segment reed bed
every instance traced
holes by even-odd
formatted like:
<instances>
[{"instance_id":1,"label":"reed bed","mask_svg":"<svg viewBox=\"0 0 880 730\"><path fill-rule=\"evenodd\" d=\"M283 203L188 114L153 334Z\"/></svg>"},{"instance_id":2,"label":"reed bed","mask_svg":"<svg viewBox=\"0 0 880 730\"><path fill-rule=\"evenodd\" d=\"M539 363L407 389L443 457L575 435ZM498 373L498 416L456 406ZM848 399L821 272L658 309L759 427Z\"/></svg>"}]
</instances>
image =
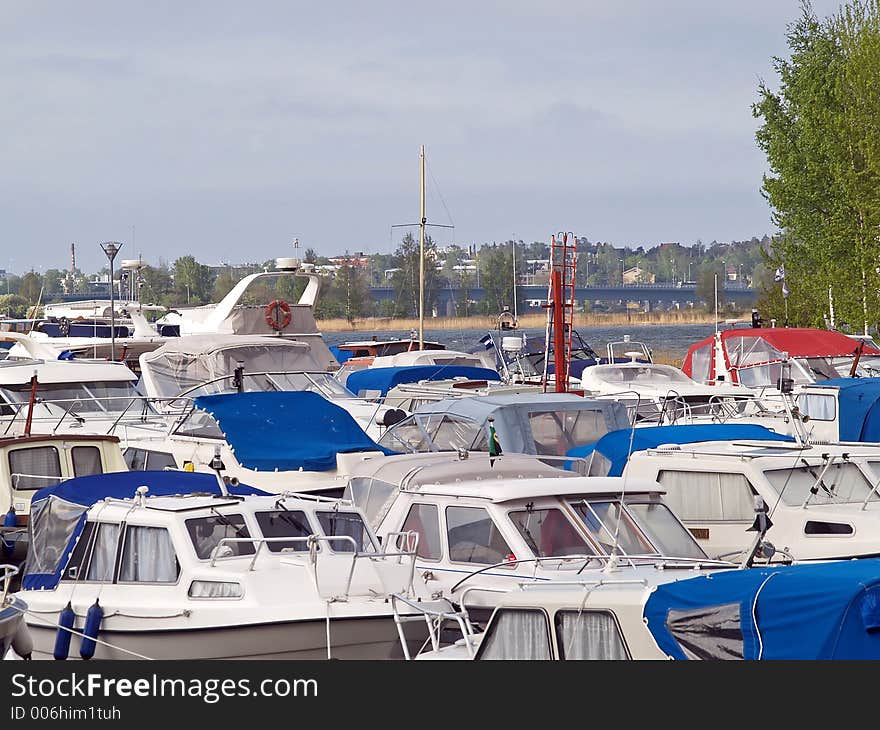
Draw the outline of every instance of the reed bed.
<instances>
[{"instance_id":1,"label":"reed bed","mask_svg":"<svg viewBox=\"0 0 880 730\"><path fill-rule=\"evenodd\" d=\"M689 310L678 310L674 311L603 313L575 313L574 320L574 327L633 325L713 324L715 320L714 313ZM397 331L418 330L419 322L418 318L389 318L371 317L350 321L344 318L318 320L319 329L326 331ZM423 325L426 330L492 329L497 326L497 317L479 316L449 317L426 318ZM542 313L530 313L519 316L518 323L521 328L541 328L546 326L546 315Z\"/></svg>"}]
</instances>

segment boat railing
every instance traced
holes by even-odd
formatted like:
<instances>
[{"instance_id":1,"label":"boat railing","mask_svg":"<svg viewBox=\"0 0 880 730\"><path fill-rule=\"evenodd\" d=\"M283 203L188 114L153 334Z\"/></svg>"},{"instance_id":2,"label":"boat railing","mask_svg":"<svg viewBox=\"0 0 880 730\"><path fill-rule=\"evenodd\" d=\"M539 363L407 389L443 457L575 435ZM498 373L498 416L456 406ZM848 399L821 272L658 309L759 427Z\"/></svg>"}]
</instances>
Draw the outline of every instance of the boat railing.
<instances>
[{"instance_id":1,"label":"boat railing","mask_svg":"<svg viewBox=\"0 0 880 730\"><path fill-rule=\"evenodd\" d=\"M554 556L538 556L504 561L484 566L465 575L450 588L450 593L454 593L461 585L475 576L483 574L490 570L522 564L534 564L536 570L542 563L555 562L569 562L583 560L583 564L575 574L580 575L593 561L600 565L596 568L608 572L623 568L635 568L641 566L650 566L661 569L680 568L699 570L706 568L737 568L736 564L729 561L707 558L677 557L654 554L614 554L578 554ZM550 583L557 584L557 579L540 577L536 575L531 582ZM520 574L512 573L508 575L493 573L493 577L520 578L527 577Z\"/></svg>"},{"instance_id":2,"label":"boat railing","mask_svg":"<svg viewBox=\"0 0 880 730\"><path fill-rule=\"evenodd\" d=\"M397 593L392 593L391 598L393 614L405 660L413 659L403 629L404 624L413 621L425 620L428 631L428 638L418 653L423 650L429 640L433 650L438 652L441 642L440 636L446 621L456 622L470 658L473 658L477 643L474 630L468 617L466 608L456 609L448 599L441 598L430 601L415 600ZM402 604L418 612L420 615L401 615L398 604Z\"/></svg>"},{"instance_id":3,"label":"boat railing","mask_svg":"<svg viewBox=\"0 0 880 730\"><path fill-rule=\"evenodd\" d=\"M177 399L184 399L188 401L194 398L191 394L204 388L226 381L231 381L231 390L238 390L240 386L243 387L243 378L282 376L297 375L304 376L323 395L336 398L344 398L360 400L355 394L333 392L319 381L316 376L325 376L333 377L333 373L313 370L271 370L269 371L244 371L240 373L228 373L199 383L183 390L175 396L168 399L172 402ZM287 390L283 385L277 382L271 382L279 390ZM340 388L345 389L343 385L339 383Z\"/></svg>"},{"instance_id":4,"label":"boat railing","mask_svg":"<svg viewBox=\"0 0 880 730\"><path fill-rule=\"evenodd\" d=\"M3 584L2 599L0 599L0 607L4 607L6 606L13 578L19 573L20 569L19 567L11 564L0 564L0 571L2 571L2 578L0 578Z\"/></svg>"},{"instance_id":5,"label":"boat railing","mask_svg":"<svg viewBox=\"0 0 880 730\"><path fill-rule=\"evenodd\" d=\"M398 564L403 564L403 558L410 558L410 570L407 584L411 592L414 577L417 542L418 537L416 533L411 533L415 535L413 550L379 551L360 551L354 538L348 535L329 536L315 534L299 537L250 537L222 538L212 552L210 567L215 567L217 561L244 556L238 555L219 556L221 546L246 543L253 545L255 549L247 570L253 571L264 544L281 543L300 543L306 546L308 554L308 564L312 571L316 589L320 594L320 587L318 573L319 543L327 543L328 548L332 542L349 542L353 548L350 553L340 553L352 556L344 591L340 596L336 596L334 600L347 600L350 595L355 570L359 560L382 561L389 559L396 559ZM406 535L410 533L391 533L399 535Z\"/></svg>"}]
</instances>

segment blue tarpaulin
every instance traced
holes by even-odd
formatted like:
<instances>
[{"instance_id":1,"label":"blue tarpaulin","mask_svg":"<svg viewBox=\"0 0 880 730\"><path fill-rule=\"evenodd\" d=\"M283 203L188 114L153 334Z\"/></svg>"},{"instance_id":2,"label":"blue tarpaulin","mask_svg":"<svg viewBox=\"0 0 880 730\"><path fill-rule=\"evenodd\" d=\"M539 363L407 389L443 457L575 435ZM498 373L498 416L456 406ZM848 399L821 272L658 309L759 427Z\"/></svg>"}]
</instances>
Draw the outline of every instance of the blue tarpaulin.
<instances>
[{"instance_id":1,"label":"blue tarpaulin","mask_svg":"<svg viewBox=\"0 0 880 730\"><path fill-rule=\"evenodd\" d=\"M354 352L351 350L344 350L335 345L330 345L329 349L332 354L340 364L344 363L354 355Z\"/></svg>"},{"instance_id":2,"label":"blue tarpaulin","mask_svg":"<svg viewBox=\"0 0 880 730\"><path fill-rule=\"evenodd\" d=\"M835 386L838 390L838 405L839 441L848 441L875 442L880 441L880 378L839 378L818 382L819 386Z\"/></svg>"},{"instance_id":3,"label":"blue tarpaulin","mask_svg":"<svg viewBox=\"0 0 880 730\"><path fill-rule=\"evenodd\" d=\"M594 443L570 449L566 455L570 456L588 458L594 450L601 454L612 463L608 476L621 476L630 453L672 443L683 444L709 441L760 440L785 441L794 442L792 437L774 432L763 426L752 424L691 424L667 426L649 426L611 431Z\"/></svg>"},{"instance_id":4,"label":"blue tarpaulin","mask_svg":"<svg viewBox=\"0 0 880 730\"><path fill-rule=\"evenodd\" d=\"M178 495L204 494L217 495L222 494L217 478L211 473L168 471L139 471L110 473L73 478L35 492L31 501L30 516L30 531L33 537L28 550L40 550L40 559L30 558L22 582L23 590L50 589L55 587L83 530L89 507L104 499L129 499L135 497L139 486L148 486L147 497ZM266 495L270 493L242 484L226 486L227 493L235 495Z\"/></svg>"},{"instance_id":5,"label":"blue tarpaulin","mask_svg":"<svg viewBox=\"0 0 880 730\"><path fill-rule=\"evenodd\" d=\"M282 392L250 392L200 396L195 399L196 407L210 413L217 421L238 462L245 468L263 471L288 470L326 471L336 468L336 454L363 451L379 451L389 455L396 452L376 444L364 431L347 411L317 393L306 391L286 391Z\"/></svg>"},{"instance_id":6,"label":"blue tarpaulin","mask_svg":"<svg viewBox=\"0 0 880 730\"><path fill-rule=\"evenodd\" d=\"M500 376L497 371L488 368L454 365L415 365L410 366L367 368L350 373L346 381L346 387L354 393L359 394L365 391L375 391L385 396L392 387L403 383L413 383L425 380L442 380L460 377L475 380L483 380L500 381Z\"/></svg>"},{"instance_id":7,"label":"blue tarpaulin","mask_svg":"<svg viewBox=\"0 0 880 730\"><path fill-rule=\"evenodd\" d=\"M645 604L644 615L649 629L661 650L672 658L733 658L775 660L880 659L880 614L880 558L863 559L713 572L709 575L661 584L652 593Z\"/></svg>"}]
</instances>

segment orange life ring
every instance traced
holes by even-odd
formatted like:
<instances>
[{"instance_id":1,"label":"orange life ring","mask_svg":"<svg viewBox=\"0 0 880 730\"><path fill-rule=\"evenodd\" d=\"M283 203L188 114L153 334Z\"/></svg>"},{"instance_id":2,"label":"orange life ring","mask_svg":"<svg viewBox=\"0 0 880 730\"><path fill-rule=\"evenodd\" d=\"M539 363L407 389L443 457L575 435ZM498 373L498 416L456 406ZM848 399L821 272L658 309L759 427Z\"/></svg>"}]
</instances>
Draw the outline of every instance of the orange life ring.
<instances>
[{"instance_id":1,"label":"orange life ring","mask_svg":"<svg viewBox=\"0 0 880 730\"><path fill-rule=\"evenodd\" d=\"M287 327L291 321L291 309L289 304L285 300L276 299L269 303L265 309L265 317L267 324L275 330L279 331Z\"/></svg>"}]
</instances>

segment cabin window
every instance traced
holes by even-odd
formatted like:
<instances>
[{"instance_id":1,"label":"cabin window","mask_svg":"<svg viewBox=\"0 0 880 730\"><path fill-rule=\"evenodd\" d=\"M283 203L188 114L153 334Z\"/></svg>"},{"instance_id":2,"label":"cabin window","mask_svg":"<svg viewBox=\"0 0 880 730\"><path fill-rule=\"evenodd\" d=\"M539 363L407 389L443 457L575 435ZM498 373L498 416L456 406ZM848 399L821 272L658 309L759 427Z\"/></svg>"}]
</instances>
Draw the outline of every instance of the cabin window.
<instances>
[{"instance_id":1,"label":"cabin window","mask_svg":"<svg viewBox=\"0 0 880 730\"><path fill-rule=\"evenodd\" d=\"M550 645L549 624L546 614L542 610L512 609L501 608L494 613L475 658L481 660L552 660Z\"/></svg>"},{"instance_id":2,"label":"cabin window","mask_svg":"<svg viewBox=\"0 0 880 730\"><path fill-rule=\"evenodd\" d=\"M554 619L557 638L557 648L560 660L626 660L630 657L614 615L605 611L580 611L568 610L557 612Z\"/></svg>"},{"instance_id":3,"label":"cabin window","mask_svg":"<svg viewBox=\"0 0 880 730\"><path fill-rule=\"evenodd\" d=\"M595 442L609 431L603 411L581 410L564 410L555 412L530 412L528 418L537 455L565 455L572 447Z\"/></svg>"},{"instance_id":4,"label":"cabin window","mask_svg":"<svg viewBox=\"0 0 880 730\"><path fill-rule=\"evenodd\" d=\"M696 381L702 383L709 383L711 376L711 370L713 343L706 343L708 344L694 350L691 355L691 378Z\"/></svg>"},{"instance_id":5,"label":"cabin window","mask_svg":"<svg viewBox=\"0 0 880 730\"><path fill-rule=\"evenodd\" d=\"M102 474L103 471L100 448L93 446L76 446L71 449L74 474L77 477L91 475Z\"/></svg>"},{"instance_id":6,"label":"cabin window","mask_svg":"<svg viewBox=\"0 0 880 730\"><path fill-rule=\"evenodd\" d=\"M412 453L430 451L430 439L423 427L415 417L411 416L388 430L378 441L379 445L398 451L403 450Z\"/></svg>"},{"instance_id":7,"label":"cabin window","mask_svg":"<svg viewBox=\"0 0 880 730\"><path fill-rule=\"evenodd\" d=\"M119 576L119 582L176 583L180 569L169 532L166 528L158 527L130 525L126 527Z\"/></svg>"},{"instance_id":8,"label":"cabin window","mask_svg":"<svg viewBox=\"0 0 880 730\"><path fill-rule=\"evenodd\" d=\"M53 446L24 448L11 450L8 457L9 468L13 488L19 490L35 490L48 486L55 486L61 479L62 474L58 450Z\"/></svg>"},{"instance_id":9,"label":"cabin window","mask_svg":"<svg viewBox=\"0 0 880 730\"><path fill-rule=\"evenodd\" d=\"M413 504L401 529L402 532L413 531L418 534L417 556L429 560L440 560L442 553L439 523L439 513L436 505L428 504ZM405 549L401 539L399 549Z\"/></svg>"},{"instance_id":10,"label":"cabin window","mask_svg":"<svg viewBox=\"0 0 880 730\"><path fill-rule=\"evenodd\" d=\"M657 551L636 525L633 519L618 501L589 501L582 499L571 501L571 505L582 520L583 525L605 553L634 555L657 554Z\"/></svg>"},{"instance_id":11,"label":"cabin window","mask_svg":"<svg viewBox=\"0 0 880 730\"><path fill-rule=\"evenodd\" d=\"M186 520L186 526L197 555L201 559L205 560L213 558L213 553L217 548L217 557L225 557L247 555L252 555L255 550L252 541L240 542L225 542L221 547L220 542L225 539L250 538L248 529L241 514L218 514L211 516Z\"/></svg>"},{"instance_id":12,"label":"cabin window","mask_svg":"<svg viewBox=\"0 0 880 730\"><path fill-rule=\"evenodd\" d=\"M172 454L165 452L148 450L130 447L125 450L124 457L126 463L130 471L153 470L164 470L166 467L174 469L177 467L176 462Z\"/></svg>"},{"instance_id":13,"label":"cabin window","mask_svg":"<svg viewBox=\"0 0 880 730\"><path fill-rule=\"evenodd\" d=\"M595 555L596 551L588 544L561 510L557 508L522 510L509 512L510 518L516 528L534 554L539 557L575 555Z\"/></svg>"},{"instance_id":14,"label":"cabin window","mask_svg":"<svg viewBox=\"0 0 880 730\"><path fill-rule=\"evenodd\" d=\"M863 502L870 496L869 501L877 501L880 497L855 463L847 462L836 462L827 468L822 464L809 465L790 469L778 469L764 471L766 477L786 505L799 506L809 498L809 504L815 505ZM815 494L810 492L816 490Z\"/></svg>"},{"instance_id":15,"label":"cabin window","mask_svg":"<svg viewBox=\"0 0 880 730\"><path fill-rule=\"evenodd\" d=\"M255 516L263 538L280 538L284 537L305 538L315 533L304 511L280 509L279 510L256 512ZM264 546L272 552L301 552L310 550L308 544L305 540L284 541L269 541Z\"/></svg>"},{"instance_id":16,"label":"cabin window","mask_svg":"<svg viewBox=\"0 0 880 730\"><path fill-rule=\"evenodd\" d=\"M495 524L485 509L478 507L446 507L447 535L450 561L486 564L495 564L507 561L512 552Z\"/></svg>"},{"instance_id":17,"label":"cabin window","mask_svg":"<svg viewBox=\"0 0 880 730\"><path fill-rule=\"evenodd\" d=\"M119 524L111 523L99 523L85 579L89 581L104 582L112 582L114 577L119 539L121 528Z\"/></svg>"},{"instance_id":18,"label":"cabin window","mask_svg":"<svg viewBox=\"0 0 880 730\"><path fill-rule=\"evenodd\" d=\"M65 567L61 577L62 580L77 580L81 578L83 572L86 568L91 547L94 535L95 523L87 521L84 525L81 533L77 541L70 559Z\"/></svg>"},{"instance_id":19,"label":"cabin window","mask_svg":"<svg viewBox=\"0 0 880 730\"><path fill-rule=\"evenodd\" d=\"M684 521L752 521L754 517L754 498L755 492L746 476L740 473L694 472L688 471L663 470L658 474L657 481L666 488L665 499L671 510Z\"/></svg>"},{"instance_id":20,"label":"cabin window","mask_svg":"<svg viewBox=\"0 0 880 730\"><path fill-rule=\"evenodd\" d=\"M367 527L358 513L332 510L316 512L322 530L325 536L342 538L329 541L330 548L335 552L375 552L375 546ZM348 540L349 536L353 540Z\"/></svg>"},{"instance_id":21,"label":"cabin window","mask_svg":"<svg viewBox=\"0 0 880 730\"><path fill-rule=\"evenodd\" d=\"M835 397L831 395L803 394L798 396L796 402L801 413L808 416L813 420L833 421L836 417L836 410Z\"/></svg>"},{"instance_id":22,"label":"cabin window","mask_svg":"<svg viewBox=\"0 0 880 730\"><path fill-rule=\"evenodd\" d=\"M683 558L707 559L707 556L689 531L681 523L666 505L656 502L627 502L627 508L642 528L664 555Z\"/></svg>"}]
</instances>

